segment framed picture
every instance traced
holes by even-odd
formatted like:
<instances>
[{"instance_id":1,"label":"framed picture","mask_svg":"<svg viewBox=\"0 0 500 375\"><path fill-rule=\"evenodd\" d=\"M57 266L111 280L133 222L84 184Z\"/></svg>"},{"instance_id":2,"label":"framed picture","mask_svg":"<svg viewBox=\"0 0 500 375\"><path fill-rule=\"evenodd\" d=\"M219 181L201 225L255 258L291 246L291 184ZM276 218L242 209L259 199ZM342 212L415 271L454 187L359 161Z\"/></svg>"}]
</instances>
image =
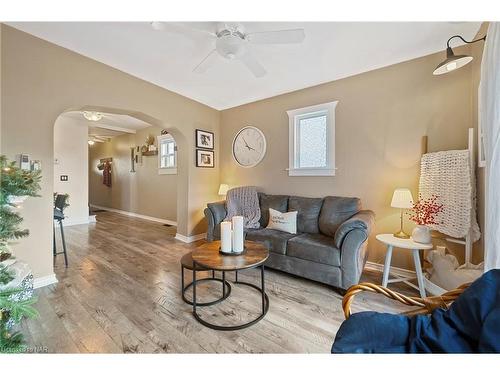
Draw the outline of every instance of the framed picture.
<instances>
[{"instance_id":1,"label":"framed picture","mask_svg":"<svg viewBox=\"0 0 500 375\"><path fill-rule=\"evenodd\" d=\"M202 130L196 129L195 133L196 141L196 148L201 148L214 150L214 133Z\"/></svg>"},{"instance_id":2,"label":"framed picture","mask_svg":"<svg viewBox=\"0 0 500 375\"><path fill-rule=\"evenodd\" d=\"M196 149L196 167L211 168L215 167L214 166L214 151L202 150L198 149L197 151Z\"/></svg>"}]
</instances>

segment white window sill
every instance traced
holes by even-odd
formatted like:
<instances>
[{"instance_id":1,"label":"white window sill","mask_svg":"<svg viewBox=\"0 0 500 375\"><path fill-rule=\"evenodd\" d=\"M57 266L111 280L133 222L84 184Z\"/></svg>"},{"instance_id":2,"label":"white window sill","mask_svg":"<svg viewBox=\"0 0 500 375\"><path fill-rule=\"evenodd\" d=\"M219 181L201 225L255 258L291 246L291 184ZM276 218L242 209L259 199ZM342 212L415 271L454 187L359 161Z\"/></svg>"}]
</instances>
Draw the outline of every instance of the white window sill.
<instances>
[{"instance_id":1,"label":"white window sill","mask_svg":"<svg viewBox=\"0 0 500 375\"><path fill-rule=\"evenodd\" d=\"M287 169L288 171L288 175L291 176L335 176L335 174L336 168L332 169L326 168L299 168L295 169Z\"/></svg>"},{"instance_id":2,"label":"white window sill","mask_svg":"<svg viewBox=\"0 0 500 375\"><path fill-rule=\"evenodd\" d=\"M177 174L177 168L159 168L158 170L158 174L161 175L172 175Z\"/></svg>"}]
</instances>

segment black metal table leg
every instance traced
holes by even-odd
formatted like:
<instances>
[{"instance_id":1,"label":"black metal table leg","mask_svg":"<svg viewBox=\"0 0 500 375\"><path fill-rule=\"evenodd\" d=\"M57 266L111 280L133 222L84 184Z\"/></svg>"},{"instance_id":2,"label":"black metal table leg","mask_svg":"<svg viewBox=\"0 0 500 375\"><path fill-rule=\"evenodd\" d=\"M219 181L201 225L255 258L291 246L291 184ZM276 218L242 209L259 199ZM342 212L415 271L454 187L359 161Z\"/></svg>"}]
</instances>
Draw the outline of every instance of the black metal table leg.
<instances>
[{"instance_id":1,"label":"black metal table leg","mask_svg":"<svg viewBox=\"0 0 500 375\"><path fill-rule=\"evenodd\" d=\"M215 278L215 274L213 272L211 277L201 279L197 279L197 284L205 283L214 281L223 283L227 287L223 291L223 295L218 299L213 301L207 302L197 302L197 306L201 307L202 306L210 306L220 302L228 297L231 293L231 285L226 281L220 278ZM184 267L185 266L181 265L181 295L184 302L191 305L193 304L193 301L188 300L185 294L188 289L193 286L193 282L186 285L184 280L185 274Z\"/></svg>"},{"instance_id":2,"label":"black metal table leg","mask_svg":"<svg viewBox=\"0 0 500 375\"><path fill-rule=\"evenodd\" d=\"M265 285L264 268L264 264L262 264L261 269L261 280L262 298L262 314L265 314L265 299L266 295L265 290Z\"/></svg>"},{"instance_id":3,"label":"black metal table leg","mask_svg":"<svg viewBox=\"0 0 500 375\"><path fill-rule=\"evenodd\" d=\"M262 320L267 313L269 309L269 300L268 296L265 292L265 276L264 267L262 264L261 269L261 287L253 284L241 281L235 281L235 284L245 285L255 289L261 293L262 297L262 313L257 317L249 322L243 324L230 326L226 326L213 324L205 320L199 316L196 309L195 304L193 304L193 314L197 321L209 328L216 330L229 331L242 329L247 328L255 324L259 321ZM225 280L225 273L223 270L223 277ZM195 285L193 291L193 298L195 291Z\"/></svg>"},{"instance_id":4,"label":"black metal table leg","mask_svg":"<svg viewBox=\"0 0 500 375\"><path fill-rule=\"evenodd\" d=\"M193 293L193 299L192 303L193 309L193 314L197 315L196 314L196 274L196 265L194 261L193 263L192 277Z\"/></svg>"},{"instance_id":5,"label":"black metal table leg","mask_svg":"<svg viewBox=\"0 0 500 375\"><path fill-rule=\"evenodd\" d=\"M181 293L184 298L184 289L185 291L184 282L184 267L185 266L181 265Z\"/></svg>"},{"instance_id":6,"label":"black metal table leg","mask_svg":"<svg viewBox=\"0 0 500 375\"><path fill-rule=\"evenodd\" d=\"M225 289L226 285L225 280L226 282L225 277L225 271L222 271L222 277L223 283L222 281L223 291L223 295L225 295Z\"/></svg>"}]
</instances>

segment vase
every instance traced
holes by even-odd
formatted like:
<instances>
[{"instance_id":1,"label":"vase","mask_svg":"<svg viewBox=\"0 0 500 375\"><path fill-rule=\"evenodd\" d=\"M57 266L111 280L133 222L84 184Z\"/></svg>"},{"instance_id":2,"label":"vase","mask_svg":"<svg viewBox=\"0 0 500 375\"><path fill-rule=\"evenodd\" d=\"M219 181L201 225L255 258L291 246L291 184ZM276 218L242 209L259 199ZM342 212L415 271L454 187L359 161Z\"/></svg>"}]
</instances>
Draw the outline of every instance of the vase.
<instances>
[{"instance_id":1,"label":"vase","mask_svg":"<svg viewBox=\"0 0 500 375\"><path fill-rule=\"evenodd\" d=\"M429 227L428 227L424 225L418 225L413 229L412 234L412 240L415 242L426 244L430 244L431 242L431 236Z\"/></svg>"}]
</instances>

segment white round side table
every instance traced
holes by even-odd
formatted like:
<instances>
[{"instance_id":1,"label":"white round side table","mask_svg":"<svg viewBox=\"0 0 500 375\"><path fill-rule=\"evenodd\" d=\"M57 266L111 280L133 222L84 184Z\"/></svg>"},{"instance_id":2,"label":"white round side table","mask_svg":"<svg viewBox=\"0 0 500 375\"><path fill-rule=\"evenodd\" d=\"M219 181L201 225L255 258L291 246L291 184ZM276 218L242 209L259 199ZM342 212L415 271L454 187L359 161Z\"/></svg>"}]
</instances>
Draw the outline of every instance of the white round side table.
<instances>
[{"instance_id":1,"label":"white round side table","mask_svg":"<svg viewBox=\"0 0 500 375\"><path fill-rule=\"evenodd\" d=\"M387 245L387 248L384 266L382 286L387 287L387 283L399 282L403 282L419 290L421 298L425 298L426 296L424 280L420 262L419 250L428 250L433 248L433 244L425 244L414 242L411 238L407 239L398 238L391 234L378 234L376 237L377 240ZM418 287L408 281L413 278L407 278L401 277L394 279L389 279L391 259L392 257L392 252L394 247L412 251L418 285Z\"/></svg>"}]
</instances>

